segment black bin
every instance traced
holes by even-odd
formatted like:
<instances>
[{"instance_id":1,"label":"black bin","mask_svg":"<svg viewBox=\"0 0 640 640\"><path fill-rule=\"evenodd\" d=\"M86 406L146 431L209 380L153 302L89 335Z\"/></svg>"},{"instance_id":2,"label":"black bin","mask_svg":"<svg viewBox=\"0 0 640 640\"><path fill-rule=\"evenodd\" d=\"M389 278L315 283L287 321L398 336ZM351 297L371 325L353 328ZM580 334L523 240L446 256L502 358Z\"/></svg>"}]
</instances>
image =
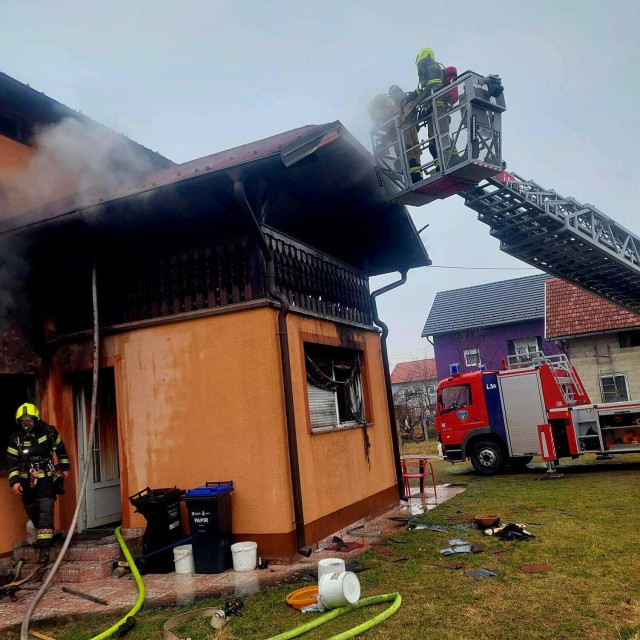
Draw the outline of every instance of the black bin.
<instances>
[{"instance_id":1,"label":"black bin","mask_svg":"<svg viewBox=\"0 0 640 640\"><path fill-rule=\"evenodd\" d=\"M181 497L187 505L194 560L195 574L215 574L224 572L232 566L231 550L232 534L231 511L231 495L233 488L233 482L207 482L205 486L189 490Z\"/></svg>"},{"instance_id":2,"label":"black bin","mask_svg":"<svg viewBox=\"0 0 640 640\"><path fill-rule=\"evenodd\" d=\"M148 487L128 498L137 511L147 519L147 526L142 541L143 556L153 553L152 556L144 559L142 570L149 573L168 573L174 571L173 548L158 553L154 553L160 549L174 544L182 539L181 528L180 499L182 491L176 488L151 489Z\"/></svg>"}]
</instances>

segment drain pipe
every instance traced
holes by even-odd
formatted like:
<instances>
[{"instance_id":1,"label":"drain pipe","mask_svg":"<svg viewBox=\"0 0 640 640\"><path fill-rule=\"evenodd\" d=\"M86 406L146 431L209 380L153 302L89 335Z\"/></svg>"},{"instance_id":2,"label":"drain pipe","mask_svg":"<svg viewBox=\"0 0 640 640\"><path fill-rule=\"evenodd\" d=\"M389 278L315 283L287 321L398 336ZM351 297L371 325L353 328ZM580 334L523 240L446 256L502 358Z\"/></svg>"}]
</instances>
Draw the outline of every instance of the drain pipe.
<instances>
[{"instance_id":1,"label":"drain pipe","mask_svg":"<svg viewBox=\"0 0 640 640\"><path fill-rule=\"evenodd\" d=\"M76 507L73 516L70 526L60 552L42 585L35 595L22 622L20 634L20 640L29 640L29 627L32 616L37 605L47 590L67 551L76 528L86 489L89 472L91 465L91 456L87 455L78 492ZM90 425L87 441L88 451L92 451L95 434L97 401L99 358L99 333L96 265L94 260L92 267L92 297L93 319L93 369L92 390L90 410Z\"/></svg>"},{"instance_id":2,"label":"drain pipe","mask_svg":"<svg viewBox=\"0 0 640 640\"><path fill-rule=\"evenodd\" d=\"M310 547L306 546L306 542L301 484L293 394L287 324L287 317L290 307L289 302L285 295L277 290L275 284L275 274L273 254L264 236L246 195L243 181L239 179L234 181L233 188L236 199L252 226L254 235L265 263L267 291L269 296L280 304L278 315L278 332L281 358L289 459L291 475L291 484L293 500L297 549L299 554L309 557L312 551Z\"/></svg>"},{"instance_id":3,"label":"drain pipe","mask_svg":"<svg viewBox=\"0 0 640 640\"><path fill-rule=\"evenodd\" d=\"M389 332L388 325L379 319L377 308L376 297L398 287L407 282L407 270L399 272L401 276L400 280L391 283L375 291L370 294L371 308L375 324L382 329L381 338L381 350L383 362L389 419L397 481L397 487L399 496L401 500L407 500L405 494L400 461L400 448L397 429L390 372L387 344L387 337Z\"/></svg>"}]
</instances>

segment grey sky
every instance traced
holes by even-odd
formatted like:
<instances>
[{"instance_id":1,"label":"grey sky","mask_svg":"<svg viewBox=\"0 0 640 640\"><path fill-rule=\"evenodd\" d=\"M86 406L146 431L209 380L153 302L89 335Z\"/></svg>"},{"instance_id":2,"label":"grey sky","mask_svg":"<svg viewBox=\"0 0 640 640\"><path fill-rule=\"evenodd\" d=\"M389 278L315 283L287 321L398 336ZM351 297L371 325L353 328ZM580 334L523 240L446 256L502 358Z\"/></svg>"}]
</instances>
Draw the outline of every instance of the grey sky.
<instances>
[{"instance_id":1,"label":"grey sky","mask_svg":"<svg viewBox=\"0 0 640 640\"><path fill-rule=\"evenodd\" d=\"M594 205L635 232L640 232L637 203L640 199L639 125L640 3L634 0L544 1L526 3L507 0L401 4L380 0L327 2L193 0L186 2L113 0L101 3L1 0L0 5L2 71L178 162L182 162L308 123L320 123L339 119L368 148L367 99L396 82L406 90L416 88L415 54L423 46L432 46L440 62L484 73L499 73L503 79L508 109L503 117L504 155L510 169L545 186ZM505 271L427 269L410 272L408 284L380 299L380 315L390 325L389 349L393 362L423 356L426 343L419 335L436 291L536 273L531 270ZM435 264L474 267L527 267L499 251L498 244L457 196L411 211L417 226L430 225L422 237ZM392 279L384 276L371 283L375 287Z\"/></svg>"}]
</instances>

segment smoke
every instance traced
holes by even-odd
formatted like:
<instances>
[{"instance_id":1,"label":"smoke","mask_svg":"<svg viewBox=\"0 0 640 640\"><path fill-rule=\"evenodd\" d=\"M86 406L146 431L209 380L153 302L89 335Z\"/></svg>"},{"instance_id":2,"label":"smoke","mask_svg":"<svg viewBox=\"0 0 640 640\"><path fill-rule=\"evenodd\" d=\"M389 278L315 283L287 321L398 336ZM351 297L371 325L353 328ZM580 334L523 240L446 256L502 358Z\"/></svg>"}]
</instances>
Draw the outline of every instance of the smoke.
<instances>
[{"instance_id":1,"label":"smoke","mask_svg":"<svg viewBox=\"0 0 640 640\"><path fill-rule=\"evenodd\" d=\"M32 151L24 167L0 172L0 220L15 216L19 212L36 208L66 196L72 196L69 201L70 208L90 203L92 193L108 191L135 178L152 173L157 169L150 157L151 152L146 152L127 138L95 123L68 118L56 124L38 129L32 140Z\"/></svg>"}]
</instances>

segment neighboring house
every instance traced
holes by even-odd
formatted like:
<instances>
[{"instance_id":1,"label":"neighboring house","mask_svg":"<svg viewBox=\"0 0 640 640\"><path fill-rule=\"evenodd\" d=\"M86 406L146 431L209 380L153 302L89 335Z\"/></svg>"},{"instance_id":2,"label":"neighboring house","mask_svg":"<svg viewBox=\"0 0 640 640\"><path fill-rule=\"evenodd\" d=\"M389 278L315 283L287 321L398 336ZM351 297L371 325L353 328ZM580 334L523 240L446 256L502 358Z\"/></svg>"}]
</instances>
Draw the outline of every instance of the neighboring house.
<instances>
[{"instance_id":1,"label":"neighboring house","mask_svg":"<svg viewBox=\"0 0 640 640\"><path fill-rule=\"evenodd\" d=\"M427 427L433 419L437 394L437 378L435 358L427 358L412 361L396 363L391 375L393 397L398 425L402 430L407 430L417 424Z\"/></svg>"},{"instance_id":2,"label":"neighboring house","mask_svg":"<svg viewBox=\"0 0 640 640\"><path fill-rule=\"evenodd\" d=\"M546 282L546 338L560 345L576 368L591 399L594 403L634 400L640 399L640 317L559 279L553 279Z\"/></svg>"},{"instance_id":3,"label":"neighboring house","mask_svg":"<svg viewBox=\"0 0 640 640\"><path fill-rule=\"evenodd\" d=\"M432 337L438 378L448 377L450 364L458 363L462 372L476 370L481 364L490 369L502 369L501 359L509 355L524 354L535 351L542 351L547 354L558 354L560 350L554 343L544 339L545 291L544 283L549 276L542 274L441 292L437 293L422 332L422 337Z\"/></svg>"},{"instance_id":4,"label":"neighboring house","mask_svg":"<svg viewBox=\"0 0 640 640\"><path fill-rule=\"evenodd\" d=\"M16 386L27 372L33 381L32 398L41 405L42 416L60 429L76 467L60 503L59 526L68 526L75 503L78 461L86 450L92 363L91 269L96 264L101 339L98 432L81 528L89 528L121 521L126 528L145 524L127 497L146 487L196 487L207 481L234 480L233 531L237 540L256 540L263 557L292 557L302 543L311 544L357 520L394 504L398 498L397 465L393 454L396 431L389 422L379 330L373 324L368 277L430 264L405 207L389 203L376 179L371 157L338 122L303 127L97 191L79 207L77 201L62 198L0 224L0 236L26 249L31 276L28 297L36 339L31 341L30 371L24 371L20 348L27 340L18 330L5 333L0 368ZM0 486L0 553L5 553L22 533L24 517L7 485Z\"/></svg>"}]
</instances>

